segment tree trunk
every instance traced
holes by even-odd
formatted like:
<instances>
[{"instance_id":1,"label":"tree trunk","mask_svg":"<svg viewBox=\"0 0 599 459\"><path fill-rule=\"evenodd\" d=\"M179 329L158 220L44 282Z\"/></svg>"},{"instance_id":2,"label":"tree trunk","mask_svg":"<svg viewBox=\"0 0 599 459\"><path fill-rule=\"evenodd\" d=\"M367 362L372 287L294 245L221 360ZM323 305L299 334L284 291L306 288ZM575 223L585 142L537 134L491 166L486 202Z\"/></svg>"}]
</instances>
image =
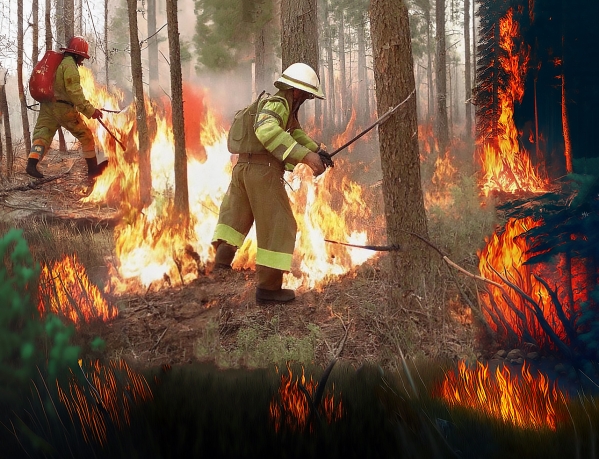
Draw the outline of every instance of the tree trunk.
<instances>
[{"instance_id":1,"label":"tree trunk","mask_svg":"<svg viewBox=\"0 0 599 459\"><path fill-rule=\"evenodd\" d=\"M431 53L431 40L432 24L430 10L430 3L424 13L425 17L427 34L427 81L428 85L427 102L427 118L430 123L433 118L434 109L433 98L434 91L433 74L433 61Z\"/></svg>"},{"instance_id":2,"label":"tree trunk","mask_svg":"<svg viewBox=\"0 0 599 459\"><path fill-rule=\"evenodd\" d=\"M465 138L468 143L472 137L472 107L471 98L472 92L471 69L470 35L470 0L464 0L464 30L465 70Z\"/></svg>"},{"instance_id":3,"label":"tree trunk","mask_svg":"<svg viewBox=\"0 0 599 459\"><path fill-rule=\"evenodd\" d=\"M267 88L270 82L266 75L266 31L268 24L264 24L266 25L260 29L255 39L254 46L255 50L254 71L254 76L255 84L254 91L256 95L266 88Z\"/></svg>"},{"instance_id":4,"label":"tree trunk","mask_svg":"<svg viewBox=\"0 0 599 459\"><path fill-rule=\"evenodd\" d=\"M74 0L64 0L64 29L65 37L64 35L65 44L68 43L68 40L75 35L74 29L75 21L75 15Z\"/></svg>"},{"instance_id":5,"label":"tree trunk","mask_svg":"<svg viewBox=\"0 0 599 459\"><path fill-rule=\"evenodd\" d=\"M160 91L159 83L158 60L158 38L156 35L156 0L147 0L148 22L148 38L149 36L148 50L149 86L149 90L150 98L154 99L159 97ZM169 3L166 8L171 7Z\"/></svg>"},{"instance_id":6,"label":"tree trunk","mask_svg":"<svg viewBox=\"0 0 599 459\"><path fill-rule=\"evenodd\" d=\"M445 25L445 0L436 0L436 29L437 33L436 38L437 57L436 62L436 79L437 101L436 126L436 132L437 142L440 154L444 154L449 141L448 126L447 99L447 73L446 50Z\"/></svg>"},{"instance_id":7,"label":"tree trunk","mask_svg":"<svg viewBox=\"0 0 599 459\"><path fill-rule=\"evenodd\" d=\"M56 15L55 19L56 29L56 38L58 42L59 46L66 46L69 38L67 36L68 33L65 27L65 18L67 6L65 6L65 2L67 2L70 0L56 0ZM62 127L58 127L57 131L59 139L59 150L67 152L67 146Z\"/></svg>"},{"instance_id":8,"label":"tree trunk","mask_svg":"<svg viewBox=\"0 0 599 459\"><path fill-rule=\"evenodd\" d=\"M109 61L108 34L108 4L109 0L104 0L104 39L105 61L105 81L107 88L109 84Z\"/></svg>"},{"instance_id":9,"label":"tree trunk","mask_svg":"<svg viewBox=\"0 0 599 459\"><path fill-rule=\"evenodd\" d=\"M317 4L316 0L282 0L281 5L281 30L282 66L283 70L293 63L300 62L304 63L312 67L314 71L318 74L318 34L317 11Z\"/></svg>"},{"instance_id":10,"label":"tree trunk","mask_svg":"<svg viewBox=\"0 0 599 459\"><path fill-rule=\"evenodd\" d=\"M17 76L18 92L20 104L21 118L24 140L27 153L31 148L31 143L27 104L25 96L25 91L23 77L24 32L23 31L23 2L18 2L17 7ZM12 170L7 168L7 175L9 178L12 174Z\"/></svg>"},{"instance_id":11,"label":"tree trunk","mask_svg":"<svg viewBox=\"0 0 599 459\"><path fill-rule=\"evenodd\" d=\"M142 208L151 203L152 176L151 175L151 163L149 143L149 136L143 86L143 75L141 59L141 49L138 34L137 11L137 0L127 0L131 53L131 67L136 113L137 131L138 135L139 181L139 204Z\"/></svg>"},{"instance_id":12,"label":"tree trunk","mask_svg":"<svg viewBox=\"0 0 599 459\"><path fill-rule=\"evenodd\" d=\"M166 10L167 16L171 85L172 123L175 148L174 157L175 187L174 208L176 217L182 228L186 228L189 220L189 204L187 170L187 160L185 140L182 79L177 9L177 0L167 0Z\"/></svg>"},{"instance_id":13,"label":"tree trunk","mask_svg":"<svg viewBox=\"0 0 599 459\"><path fill-rule=\"evenodd\" d=\"M5 139L6 151L6 175L11 177L11 172L13 168L14 156L12 141L12 133L10 123L9 108L6 93L6 84L8 73L6 69L2 79L2 83L0 87L0 111L3 115Z\"/></svg>"},{"instance_id":14,"label":"tree trunk","mask_svg":"<svg viewBox=\"0 0 599 459\"><path fill-rule=\"evenodd\" d=\"M341 114L341 121L342 127L346 126L351 116L351 107L350 98L348 87L346 63L345 54L346 56L345 43L345 31L344 10L342 6L340 6L337 11L337 15L339 27L338 42L339 69L340 85L339 92L340 90Z\"/></svg>"},{"instance_id":15,"label":"tree trunk","mask_svg":"<svg viewBox=\"0 0 599 459\"><path fill-rule=\"evenodd\" d=\"M336 131L336 101L335 78L334 74L333 47L331 33L330 17L328 7L328 0L323 1L323 12L325 28L325 44L327 55L327 89L326 93L327 101L327 108L328 116L324 123L325 129L327 133Z\"/></svg>"},{"instance_id":16,"label":"tree trunk","mask_svg":"<svg viewBox=\"0 0 599 459\"><path fill-rule=\"evenodd\" d=\"M39 55L39 0L33 0L32 3L32 62L32 66L35 66L37 64Z\"/></svg>"},{"instance_id":17,"label":"tree trunk","mask_svg":"<svg viewBox=\"0 0 599 459\"><path fill-rule=\"evenodd\" d=\"M366 60L366 45L365 22L365 18L363 18L358 23L357 31L358 51L357 65L358 67L358 91L357 122L359 126L364 126L368 123L370 110L369 109L368 82L368 74Z\"/></svg>"},{"instance_id":18,"label":"tree trunk","mask_svg":"<svg viewBox=\"0 0 599 459\"><path fill-rule=\"evenodd\" d=\"M44 19L45 17L45 51L52 50L52 35L51 12L51 0L45 0L45 14Z\"/></svg>"},{"instance_id":19,"label":"tree trunk","mask_svg":"<svg viewBox=\"0 0 599 459\"><path fill-rule=\"evenodd\" d=\"M370 14L378 115L382 114L409 97L402 107L379 127L380 152L383 175L382 185L389 244L398 244L402 251L390 253L391 270L389 277L390 283L389 300L392 307L412 305L423 291L423 282L428 284L431 271L431 258L429 249L419 240L407 232L412 232L424 238L428 237L427 223L421 184L420 164L418 147L415 85L408 13L408 8L404 0L371 0Z\"/></svg>"}]
</instances>

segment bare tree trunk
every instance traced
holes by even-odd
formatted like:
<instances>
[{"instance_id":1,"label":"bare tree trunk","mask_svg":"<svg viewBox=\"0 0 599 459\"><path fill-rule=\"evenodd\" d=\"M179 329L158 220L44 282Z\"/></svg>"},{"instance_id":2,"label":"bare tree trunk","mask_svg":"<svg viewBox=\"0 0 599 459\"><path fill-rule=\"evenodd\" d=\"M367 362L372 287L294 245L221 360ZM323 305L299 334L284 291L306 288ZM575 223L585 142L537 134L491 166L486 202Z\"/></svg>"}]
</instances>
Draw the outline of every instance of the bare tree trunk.
<instances>
[{"instance_id":1,"label":"bare tree trunk","mask_svg":"<svg viewBox=\"0 0 599 459\"><path fill-rule=\"evenodd\" d=\"M365 18L362 18L358 23L357 33L358 49L358 55L357 60L358 72L357 76L358 80L358 93L357 120L358 124L363 126L368 123L369 111L368 82L368 74L366 60L366 49Z\"/></svg>"},{"instance_id":2,"label":"bare tree trunk","mask_svg":"<svg viewBox=\"0 0 599 459\"><path fill-rule=\"evenodd\" d=\"M9 178L12 174L14 158L14 154L12 142L12 133L10 123L9 108L6 93L6 85L8 72L6 69L2 78L2 83L0 87L0 111L3 115L5 139L6 145L6 174Z\"/></svg>"},{"instance_id":3,"label":"bare tree trunk","mask_svg":"<svg viewBox=\"0 0 599 459\"><path fill-rule=\"evenodd\" d=\"M437 32L436 41L437 48L436 71L437 104L436 125L436 134L440 154L444 154L449 141L447 103L447 73L446 50L445 25L445 0L436 0L436 28Z\"/></svg>"},{"instance_id":4,"label":"bare tree trunk","mask_svg":"<svg viewBox=\"0 0 599 459\"><path fill-rule=\"evenodd\" d=\"M104 0L104 39L105 61L105 83L108 88L109 82L109 62L110 60L109 55L108 32L108 4L109 0Z\"/></svg>"},{"instance_id":5,"label":"bare tree trunk","mask_svg":"<svg viewBox=\"0 0 599 459\"><path fill-rule=\"evenodd\" d=\"M465 139L469 142L472 137L472 105L471 100L472 92L471 69L470 37L470 0L464 0L464 26L465 74Z\"/></svg>"},{"instance_id":6,"label":"bare tree trunk","mask_svg":"<svg viewBox=\"0 0 599 459\"><path fill-rule=\"evenodd\" d=\"M266 33L267 23L258 33L255 39L254 46L255 50L254 71L254 77L255 85L254 90L257 95L270 83L267 79L266 72Z\"/></svg>"},{"instance_id":7,"label":"bare tree trunk","mask_svg":"<svg viewBox=\"0 0 599 459\"><path fill-rule=\"evenodd\" d=\"M69 39L75 35L74 29L75 23L75 15L74 0L64 0L64 33L65 45Z\"/></svg>"},{"instance_id":8,"label":"bare tree trunk","mask_svg":"<svg viewBox=\"0 0 599 459\"><path fill-rule=\"evenodd\" d=\"M187 228L187 223L189 219L189 204L187 170L187 160L185 140L183 97L179 34L177 11L177 0L167 0L166 10L167 16L171 83L172 111L172 122L175 147L174 157L175 187L174 207L175 215L183 228Z\"/></svg>"},{"instance_id":9,"label":"bare tree trunk","mask_svg":"<svg viewBox=\"0 0 599 459\"><path fill-rule=\"evenodd\" d=\"M45 51L52 50L52 33L51 12L51 0L45 0Z\"/></svg>"},{"instance_id":10,"label":"bare tree trunk","mask_svg":"<svg viewBox=\"0 0 599 459\"><path fill-rule=\"evenodd\" d=\"M22 128L26 151L29 152L31 148L31 143L27 104L25 96L25 91L23 77L23 63L24 43L23 20L23 2L17 2L17 30L17 80L20 105ZM11 176L13 171L7 168L7 176Z\"/></svg>"},{"instance_id":11,"label":"bare tree trunk","mask_svg":"<svg viewBox=\"0 0 599 459\"><path fill-rule=\"evenodd\" d=\"M138 138L139 178L139 204L142 208L151 203L151 191L152 187L151 164L149 138L149 134L143 87L143 75L141 59L141 49L138 34L137 9L137 0L127 0L131 53L131 68L135 102Z\"/></svg>"},{"instance_id":12,"label":"bare tree trunk","mask_svg":"<svg viewBox=\"0 0 599 459\"><path fill-rule=\"evenodd\" d=\"M328 7L328 0L323 1L323 12L325 28L325 45L327 53L327 82L328 82L326 95L328 103L327 106L328 117L324 124L327 132L334 132L336 129L336 115L337 109L336 98L334 65L333 56L333 47L331 33L330 17Z\"/></svg>"},{"instance_id":13,"label":"bare tree trunk","mask_svg":"<svg viewBox=\"0 0 599 459\"><path fill-rule=\"evenodd\" d=\"M428 86L427 109L427 118L429 122L433 120L434 107L433 100L434 100L433 93L434 95L433 70L433 61L431 53L431 42L432 24L430 10L430 3L425 10L425 18L427 30L427 80Z\"/></svg>"},{"instance_id":14,"label":"bare tree trunk","mask_svg":"<svg viewBox=\"0 0 599 459\"><path fill-rule=\"evenodd\" d=\"M351 116L351 105L348 87L346 63L345 54L346 56L345 43L345 33L344 10L342 6L340 6L337 11L337 16L339 27L338 42L338 46L340 86L341 118L342 127L346 126Z\"/></svg>"},{"instance_id":15,"label":"bare tree trunk","mask_svg":"<svg viewBox=\"0 0 599 459\"><path fill-rule=\"evenodd\" d=\"M68 6L64 3L73 0L56 0L56 14L55 18L56 32L56 39L60 46L66 46L69 39L65 21ZM67 147L62 126L57 129L59 141L59 151L67 151Z\"/></svg>"},{"instance_id":16,"label":"bare tree trunk","mask_svg":"<svg viewBox=\"0 0 599 459\"><path fill-rule=\"evenodd\" d=\"M370 4L370 14L377 102L377 110L380 116L406 99L404 105L384 123L379 126L379 140L383 179L382 183L388 242L402 247L402 252L391 252L391 262L389 302L395 308L417 304L417 296L423 294L423 284L428 284L431 273L431 254L424 244L407 232L411 232L423 237L428 237L427 223L421 184L420 162L418 144L415 84L408 12L408 8L404 0L372 0Z\"/></svg>"},{"instance_id":17,"label":"bare tree trunk","mask_svg":"<svg viewBox=\"0 0 599 459\"><path fill-rule=\"evenodd\" d=\"M149 87L150 98L158 98L160 93L159 84L158 59L158 38L156 35L156 0L147 0L148 22L148 34L149 40L148 47ZM172 5L167 4L167 8Z\"/></svg>"},{"instance_id":18,"label":"bare tree trunk","mask_svg":"<svg viewBox=\"0 0 599 459\"><path fill-rule=\"evenodd\" d=\"M32 3L32 65L34 66L38 63L39 48L39 0L33 0Z\"/></svg>"},{"instance_id":19,"label":"bare tree trunk","mask_svg":"<svg viewBox=\"0 0 599 459\"><path fill-rule=\"evenodd\" d=\"M312 67L317 74L319 73L318 64L318 38L317 15L317 4L316 0L282 0L281 5L281 19L282 27L281 36L282 58L282 68L285 69L290 65L297 62L302 62Z\"/></svg>"}]
</instances>

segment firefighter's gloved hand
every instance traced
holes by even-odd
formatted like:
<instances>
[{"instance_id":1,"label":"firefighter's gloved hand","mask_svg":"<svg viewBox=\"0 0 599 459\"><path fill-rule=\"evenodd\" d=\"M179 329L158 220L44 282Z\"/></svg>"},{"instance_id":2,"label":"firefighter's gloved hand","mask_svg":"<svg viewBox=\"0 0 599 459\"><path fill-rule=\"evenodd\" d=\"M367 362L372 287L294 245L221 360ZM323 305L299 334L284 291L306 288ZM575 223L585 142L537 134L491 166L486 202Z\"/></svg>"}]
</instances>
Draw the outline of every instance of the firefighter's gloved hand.
<instances>
[{"instance_id":1,"label":"firefighter's gloved hand","mask_svg":"<svg viewBox=\"0 0 599 459\"><path fill-rule=\"evenodd\" d=\"M321 148L320 147L317 151L318 155L319 155L322 162L325 167L325 169L330 167L330 168L334 167L334 163L330 156L326 151Z\"/></svg>"},{"instance_id":2,"label":"firefighter's gloved hand","mask_svg":"<svg viewBox=\"0 0 599 459\"><path fill-rule=\"evenodd\" d=\"M312 170L315 177L319 176L325 171L325 167L319 155L315 152L310 151L304 158L301 162L308 165Z\"/></svg>"},{"instance_id":3,"label":"firefighter's gloved hand","mask_svg":"<svg viewBox=\"0 0 599 459\"><path fill-rule=\"evenodd\" d=\"M103 117L103 115L102 111L96 108L94 112L91 116L92 119L98 119Z\"/></svg>"}]
</instances>

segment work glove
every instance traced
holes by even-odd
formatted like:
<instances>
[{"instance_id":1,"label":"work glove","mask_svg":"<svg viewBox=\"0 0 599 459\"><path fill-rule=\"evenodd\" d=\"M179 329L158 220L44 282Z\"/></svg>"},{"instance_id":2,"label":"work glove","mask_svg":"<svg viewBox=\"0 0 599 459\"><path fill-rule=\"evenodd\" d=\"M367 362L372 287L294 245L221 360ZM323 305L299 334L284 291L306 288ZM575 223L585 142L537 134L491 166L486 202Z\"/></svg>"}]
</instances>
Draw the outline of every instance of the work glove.
<instances>
[{"instance_id":1,"label":"work glove","mask_svg":"<svg viewBox=\"0 0 599 459\"><path fill-rule=\"evenodd\" d=\"M96 108L92 115L91 114L91 118L96 119L102 118L103 116L103 115L102 111Z\"/></svg>"},{"instance_id":2,"label":"work glove","mask_svg":"<svg viewBox=\"0 0 599 459\"><path fill-rule=\"evenodd\" d=\"M316 153L318 154L325 168L330 168L334 167L334 163L330 156L326 151L319 147Z\"/></svg>"}]
</instances>

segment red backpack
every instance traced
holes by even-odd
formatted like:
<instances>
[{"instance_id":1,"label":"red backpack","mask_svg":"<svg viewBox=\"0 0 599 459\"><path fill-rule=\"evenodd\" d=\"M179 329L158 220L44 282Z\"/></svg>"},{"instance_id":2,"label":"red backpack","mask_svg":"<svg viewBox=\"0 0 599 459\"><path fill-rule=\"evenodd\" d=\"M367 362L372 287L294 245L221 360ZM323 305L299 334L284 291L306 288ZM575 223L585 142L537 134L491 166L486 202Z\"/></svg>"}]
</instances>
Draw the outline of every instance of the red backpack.
<instances>
[{"instance_id":1,"label":"red backpack","mask_svg":"<svg viewBox=\"0 0 599 459\"><path fill-rule=\"evenodd\" d=\"M32 72L29 82L29 92L34 99L39 102L48 102L53 101L54 97L53 85L56 71L63 57L63 53L50 50L48 50L40 61L35 66Z\"/></svg>"}]
</instances>

